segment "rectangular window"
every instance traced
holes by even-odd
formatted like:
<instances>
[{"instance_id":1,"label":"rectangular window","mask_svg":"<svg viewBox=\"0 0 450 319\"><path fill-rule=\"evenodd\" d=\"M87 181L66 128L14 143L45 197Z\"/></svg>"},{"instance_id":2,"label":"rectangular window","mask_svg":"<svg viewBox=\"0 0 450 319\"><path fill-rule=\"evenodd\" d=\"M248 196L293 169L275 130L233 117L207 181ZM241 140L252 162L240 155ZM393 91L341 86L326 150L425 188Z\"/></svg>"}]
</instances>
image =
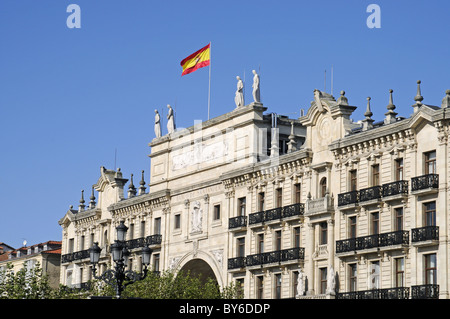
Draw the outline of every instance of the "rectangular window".
<instances>
[{"instance_id":1,"label":"rectangular window","mask_svg":"<svg viewBox=\"0 0 450 319\"><path fill-rule=\"evenodd\" d=\"M154 254L153 259L153 270L155 271L159 271L160 267L160 254Z\"/></svg>"},{"instance_id":2,"label":"rectangular window","mask_svg":"<svg viewBox=\"0 0 450 319\"><path fill-rule=\"evenodd\" d=\"M357 218L356 216L352 216L350 217L349 218L349 238L356 238L357 234Z\"/></svg>"},{"instance_id":3,"label":"rectangular window","mask_svg":"<svg viewBox=\"0 0 450 319\"><path fill-rule=\"evenodd\" d=\"M428 254L430 255L425 255L425 284L436 284L437 282L437 265L436 254Z\"/></svg>"},{"instance_id":4,"label":"rectangular window","mask_svg":"<svg viewBox=\"0 0 450 319\"><path fill-rule=\"evenodd\" d=\"M437 170L436 169L436 151L432 151L424 154L425 160L425 174L436 174Z\"/></svg>"},{"instance_id":5,"label":"rectangular window","mask_svg":"<svg viewBox=\"0 0 450 319\"><path fill-rule=\"evenodd\" d=\"M213 219L215 220L219 220L221 217L221 211L220 207L221 208L219 204L215 205L214 204L214 208Z\"/></svg>"},{"instance_id":6,"label":"rectangular window","mask_svg":"<svg viewBox=\"0 0 450 319\"><path fill-rule=\"evenodd\" d=\"M246 214L246 197L243 197L238 199L238 206L239 204L238 211L238 216L245 216Z\"/></svg>"},{"instance_id":7,"label":"rectangular window","mask_svg":"<svg viewBox=\"0 0 450 319\"><path fill-rule=\"evenodd\" d=\"M274 295L275 299L281 299L281 289L282 279L281 274L275 274L274 278L275 282L274 289L275 287Z\"/></svg>"},{"instance_id":8,"label":"rectangular window","mask_svg":"<svg viewBox=\"0 0 450 319\"><path fill-rule=\"evenodd\" d=\"M372 166L372 186L376 186L380 185L380 169L379 164L376 164Z\"/></svg>"},{"instance_id":9,"label":"rectangular window","mask_svg":"<svg viewBox=\"0 0 450 319\"><path fill-rule=\"evenodd\" d=\"M320 294L324 294L326 293L327 285L327 268L321 268L319 269L320 273Z\"/></svg>"},{"instance_id":10,"label":"rectangular window","mask_svg":"<svg viewBox=\"0 0 450 319\"><path fill-rule=\"evenodd\" d=\"M396 181L400 181L403 180L403 175L404 169L403 158L399 158L395 160L395 179Z\"/></svg>"},{"instance_id":11,"label":"rectangular window","mask_svg":"<svg viewBox=\"0 0 450 319\"><path fill-rule=\"evenodd\" d=\"M154 219L154 234L161 234L161 218L159 217Z\"/></svg>"},{"instance_id":12,"label":"rectangular window","mask_svg":"<svg viewBox=\"0 0 450 319\"><path fill-rule=\"evenodd\" d=\"M264 211L265 209L265 194L266 193L262 192L258 194L258 207L259 211Z\"/></svg>"},{"instance_id":13,"label":"rectangular window","mask_svg":"<svg viewBox=\"0 0 450 319\"><path fill-rule=\"evenodd\" d=\"M395 229L396 231L400 231L403 230L403 207L399 207L394 209L395 219Z\"/></svg>"},{"instance_id":14,"label":"rectangular window","mask_svg":"<svg viewBox=\"0 0 450 319\"><path fill-rule=\"evenodd\" d=\"M140 237L145 237L145 221L141 221L140 228Z\"/></svg>"},{"instance_id":15,"label":"rectangular window","mask_svg":"<svg viewBox=\"0 0 450 319\"><path fill-rule=\"evenodd\" d=\"M281 230L279 230L275 232L275 250L277 251L281 250L281 246L282 238Z\"/></svg>"},{"instance_id":16,"label":"rectangular window","mask_svg":"<svg viewBox=\"0 0 450 319\"><path fill-rule=\"evenodd\" d=\"M354 292L357 291L357 264L355 263L353 264L349 264L349 286L349 290L350 292Z\"/></svg>"},{"instance_id":17,"label":"rectangular window","mask_svg":"<svg viewBox=\"0 0 450 319\"><path fill-rule=\"evenodd\" d=\"M245 257L245 237L240 237L238 238L237 239L237 257Z\"/></svg>"},{"instance_id":18,"label":"rectangular window","mask_svg":"<svg viewBox=\"0 0 450 319\"><path fill-rule=\"evenodd\" d=\"M350 191L356 191L357 189L357 170L351 170L349 171L350 183Z\"/></svg>"},{"instance_id":19,"label":"rectangular window","mask_svg":"<svg viewBox=\"0 0 450 319\"><path fill-rule=\"evenodd\" d=\"M131 223L129 226L129 230L127 231L128 237L129 241L130 240L134 239L134 223Z\"/></svg>"},{"instance_id":20,"label":"rectangular window","mask_svg":"<svg viewBox=\"0 0 450 319\"><path fill-rule=\"evenodd\" d=\"M294 248L296 248L300 247L300 227L294 227L293 229L293 233L294 239L293 237Z\"/></svg>"},{"instance_id":21,"label":"rectangular window","mask_svg":"<svg viewBox=\"0 0 450 319\"><path fill-rule=\"evenodd\" d=\"M74 238L70 238L69 241L68 249L68 253L73 253L74 251Z\"/></svg>"},{"instance_id":22,"label":"rectangular window","mask_svg":"<svg viewBox=\"0 0 450 319\"><path fill-rule=\"evenodd\" d=\"M404 287L405 284L404 279L405 279L404 274L405 276L405 271L404 258L397 258L399 259L395 259L395 283L396 287Z\"/></svg>"},{"instance_id":23,"label":"rectangular window","mask_svg":"<svg viewBox=\"0 0 450 319\"><path fill-rule=\"evenodd\" d=\"M432 201L434 202L429 202L424 204L424 212L425 222L425 226L436 226L436 202Z\"/></svg>"},{"instance_id":24,"label":"rectangular window","mask_svg":"<svg viewBox=\"0 0 450 319\"><path fill-rule=\"evenodd\" d=\"M263 253L264 251L264 234L258 234L257 239L257 253Z\"/></svg>"},{"instance_id":25,"label":"rectangular window","mask_svg":"<svg viewBox=\"0 0 450 319\"><path fill-rule=\"evenodd\" d=\"M276 191L276 207L278 208L282 207L282 188L277 188Z\"/></svg>"},{"instance_id":26,"label":"rectangular window","mask_svg":"<svg viewBox=\"0 0 450 319\"><path fill-rule=\"evenodd\" d=\"M257 276L256 279L256 299L263 299L264 283L264 276Z\"/></svg>"},{"instance_id":27,"label":"rectangular window","mask_svg":"<svg viewBox=\"0 0 450 319\"><path fill-rule=\"evenodd\" d=\"M324 245L327 244L328 234L328 226L327 228L328 223L326 222L322 222L319 224L320 230L320 245Z\"/></svg>"},{"instance_id":28,"label":"rectangular window","mask_svg":"<svg viewBox=\"0 0 450 319\"><path fill-rule=\"evenodd\" d=\"M379 234L379 212L373 212L375 213L371 213L371 220L372 234L374 235Z\"/></svg>"},{"instance_id":29,"label":"rectangular window","mask_svg":"<svg viewBox=\"0 0 450 319\"><path fill-rule=\"evenodd\" d=\"M175 218L174 223L174 228L176 229L180 229L181 227L181 214L177 214L173 217Z\"/></svg>"},{"instance_id":30,"label":"rectangular window","mask_svg":"<svg viewBox=\"0 0 450 319\"><path fill-rule=\"evenodd\" d=\"M294 193L295 191L294 196L295 200L294 203L301 203L301 185L302 184L298 183L294 185Z\"/></svg>"}]
</instances>

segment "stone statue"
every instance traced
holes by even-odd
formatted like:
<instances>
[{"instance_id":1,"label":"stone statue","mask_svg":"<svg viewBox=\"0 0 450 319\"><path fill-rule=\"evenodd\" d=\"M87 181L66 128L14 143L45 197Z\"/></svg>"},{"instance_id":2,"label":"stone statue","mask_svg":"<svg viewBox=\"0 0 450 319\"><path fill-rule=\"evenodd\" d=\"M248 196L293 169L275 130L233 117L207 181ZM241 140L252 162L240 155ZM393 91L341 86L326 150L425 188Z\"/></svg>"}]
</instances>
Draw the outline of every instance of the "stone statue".
<instances>
[{"instance_id":1,"label":"stone statue","mask_svg":"<svg viewBox=\"0 0 450 319\"><path fill-rule=\"evenodd\" d=\"M320 91L321 90L315 89L314 92L314 97L316 105L320 113L324 111L321 99L322 95Z\"/></svg>"},{"instance_id":2,"label":"stone statue","mask_svg":"<svg viewBox=\"0 0 450 319\"><path fill-rule=\"evenodd\" d=\"M252 71L254 75L253 80L253 86L252 84L253 91L252 91L254 102L260 102L260 80L259 76L254 69Z\"/></svg>"},{"instance_id":3,"label":"stone statue","mask_svg":"<svg viewBox=\"0 0 450 319\"><path fill-rule=\"evenodd\" d=\"M303 277L303 273L300 269L299 271L297 283L297 296L303 296L305 292L304 281Z\"/></svg>"},{"instance_id":4,"label":"stone statue","mask_svg":"<svg viewBox=\"0 0 450 319\"><path fill-rule=\"evenodd\" d=\"M329 273L327 275L327 286L326 293L328 294L335 295L336 283L335 273L334 269L332 265L330 265L330 267L328 269Z\"/></svg>"},{"instance_id":5,"label":"stone statue","mask_svg":"<svg viewBox=\"0 0 450 319\"><path fill-rule=\"evenodd\" d=\"M238 76L235 78L238 80L237 85L237 89L235 95L235 101L236 107L240 107L244 106L244 99L243 90L244 86L242 81L240 77Z\"/></svg>"},{"instance_id":6,"label":"stone statue","mask_svg":"<svg viewBox=\"0 0 450 319\"><path fill-rule=\"evenodd\" d=\"M167 129L169 134L173 133L175 130L175 124L173 110L171 106L169 105L167 105L168 109L169 109L167 117L168 121L167 125Z\"/></svg>"},{"instance_id":7,"label":"stone statue","mask_svg":"<svg viewBox=\"0 0 450 319\"><path fill-rule=\"evenodd\" d=\"M155 119L154 130L156 138L162 137L161 136L161 129L160 120L160 116L157 110L155 108Z\"/></svg>"},{"instance_id":8,"label":"stone statue","mask_svg":"<svg viewBox=\"0 0 450 319\"><path fill-rule=\"evenodd\" d=\"M200 203L197 201L195 201L193 206L193 210L191 213L191 232L201 232L202 230L202 211L200 208Z\"/></svg>"}]
</instances>

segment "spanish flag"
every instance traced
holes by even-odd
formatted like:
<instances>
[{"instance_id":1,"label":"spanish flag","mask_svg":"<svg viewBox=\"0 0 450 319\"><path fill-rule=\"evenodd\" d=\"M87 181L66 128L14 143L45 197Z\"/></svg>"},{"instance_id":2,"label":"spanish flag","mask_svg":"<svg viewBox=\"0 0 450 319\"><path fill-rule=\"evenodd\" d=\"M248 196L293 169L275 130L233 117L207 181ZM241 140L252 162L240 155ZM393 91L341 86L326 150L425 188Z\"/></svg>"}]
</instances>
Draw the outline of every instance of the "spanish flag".
<instances>
[{"instance_id":1,"label":"spanish flag","mask_svg":"<svg viewBox=\"0 0 450 319\"><path fill-rule=\"evenodd\" d=\"M210 44L211 46L210 42L209 44L201 49L190 55L181 61L180 64L181 65L183 69L182 76L193 72L200 68L210 65Z\"/></svg>"}]
</instances>

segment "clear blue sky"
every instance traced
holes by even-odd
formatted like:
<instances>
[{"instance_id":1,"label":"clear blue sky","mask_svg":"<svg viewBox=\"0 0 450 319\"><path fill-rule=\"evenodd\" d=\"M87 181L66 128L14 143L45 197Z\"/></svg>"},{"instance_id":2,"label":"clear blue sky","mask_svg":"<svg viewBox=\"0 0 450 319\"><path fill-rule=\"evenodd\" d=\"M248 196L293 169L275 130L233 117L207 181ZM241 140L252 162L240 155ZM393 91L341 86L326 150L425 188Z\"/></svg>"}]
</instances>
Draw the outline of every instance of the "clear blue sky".
<instances>
[{"instance_id":1,"label":"clear blue sky","mask_svg":"<svg viewBox=\"0 0 450 319\"><path fill-rule=\"evenodd\" d=\"M388 1L382 0L242 1L32 0L1 0L0 5L0 224L0 241L19 248L25 238L29 244L62 239L62 231L57 221L64 216L70 205L78 206L81 189L85 189L87 202L92 184L96 183L102 166L114 169L114 153L117 148L117 165L128 179L131 172L140 177L140 171L144 168L147 184L149 180L150 150L148 144L154 136L153 121L155 107L167 115L166 104L176 105L176 123L178 127L189 127L197 120L207 120L208 67L182 77L179 61L212 41L211 118L233 110L237 75L246 78L246 102L251 102L251 69L261 69L261 98L268 111L298 117L300 108L307 109L313 99L313 89L324 89L324 70L328 72L327 91L330 91L330 66L334 66L334 96L339 96L339 90L345 90L350 104L358 107L353 116L355 121L363 118L367 96L372 96L373 119L382 120L386 111L389 89L394 89L394 103L400 116L410 116L416 92L416 80L422 80L423 103L440 106L445 90L450 88L449 1ZM81 29L69 29L66 24L68 5L74 3L81 7ZM381 29L367 28L367 5L377 3L381 9Z\"/></svg>"}]
</instances>

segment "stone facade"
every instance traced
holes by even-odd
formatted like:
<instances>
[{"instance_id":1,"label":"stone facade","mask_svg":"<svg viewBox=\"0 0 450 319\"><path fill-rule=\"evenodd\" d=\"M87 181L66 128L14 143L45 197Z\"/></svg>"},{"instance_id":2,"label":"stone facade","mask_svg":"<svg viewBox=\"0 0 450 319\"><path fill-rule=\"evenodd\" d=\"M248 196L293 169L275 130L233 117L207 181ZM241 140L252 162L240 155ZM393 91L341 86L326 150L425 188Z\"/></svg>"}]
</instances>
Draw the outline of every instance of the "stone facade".
<instances>
[{"instance_id":1,"label":"stone facade","mask_svg":"<svg viewBox=\"0 0 450 319\"><path fill-rule=\"evenodd\" d=\"M91 278L87 249L96 241L102 248L100 272L112 266L108 248L115 238L115 228L122 219L129 228L128 242L132 252L130 268L140 270L139 252L145 244L153 248L152 265L154 270L187 269L213 276L222 287L236 281L241 284L246 298L420 298L431 297L448 298L448 244L447 237L449 201L447 189L450 161L448 149L449 109L444 99L441 107L421 104L420 82L410 118L396 117L391 93L385 121L373 122L369 98L364 120L356 123L350 118L356 107L349 105L344 91L337 100L332 95L315 90L314 98L306 114L296 119L265 112L267 108L257 101L215 118L152 140L149 144L151 151L150 191L146 192L144 173L138 191L130 179L127 197L124 190L127 181L120 170L114 171L102 167L100 177L93 187L90 204L86 209L83 197L77 210L71 208L60 221L63 231L63 247L61 283L71 285L84 283ZM94 195L94 189L98 194L98 204Z\"/></svg>"}]
</instances>

